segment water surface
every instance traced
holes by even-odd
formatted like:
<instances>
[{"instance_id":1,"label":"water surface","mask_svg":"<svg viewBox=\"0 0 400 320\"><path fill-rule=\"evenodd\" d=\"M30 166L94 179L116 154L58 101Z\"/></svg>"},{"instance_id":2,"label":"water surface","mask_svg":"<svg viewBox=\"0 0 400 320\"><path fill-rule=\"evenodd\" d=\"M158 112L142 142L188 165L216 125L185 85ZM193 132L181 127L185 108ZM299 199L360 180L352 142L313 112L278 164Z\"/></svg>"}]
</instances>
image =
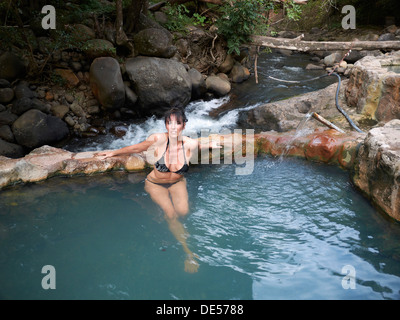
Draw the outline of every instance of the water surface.
<instances>
[{"instance_id":1,"label":"water surface","mask_svg":"<svg viewBox=\"0 0 400 320\"><path fill-rule=\"evenodd\" d=\"M3 191L0 203L0 298L7 299L400 299L400 225L377 212L350 184L347 173L334 167L290 159L256 159L253 174L239 176L235 175L235 165L203 165L191 166L187 179L190 202L190 214L182 220L189 235L188 245L199 257L199 271L193 275L184 271L184 254L181 246L171 234L160 210L143 190L145 172L132 174L120 173L70 178L54 178L42 183L17 187ZM45 275L40 272L44 265L52 265L56 270L56 290L44 290L40 284ZM341 282L344 278L343 267L350 265L355 269L355 289L344 289Z\"/></svg>"}]
</instances>

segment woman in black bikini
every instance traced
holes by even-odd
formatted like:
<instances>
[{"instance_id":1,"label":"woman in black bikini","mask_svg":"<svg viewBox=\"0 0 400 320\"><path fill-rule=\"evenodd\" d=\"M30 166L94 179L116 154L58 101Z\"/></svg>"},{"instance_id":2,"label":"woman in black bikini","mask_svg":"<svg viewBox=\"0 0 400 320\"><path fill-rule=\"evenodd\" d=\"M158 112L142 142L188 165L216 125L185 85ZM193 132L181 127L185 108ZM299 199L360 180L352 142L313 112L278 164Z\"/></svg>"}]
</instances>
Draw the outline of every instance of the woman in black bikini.
<instances>
[{"instance_id":1,"label":"woman in black bikini","mask_svg":"<svg viewBox=\"0 0 400 320\"><path fill-rule=\"evenodd\" d=\"M154 148L154 156L157 160L154 165L154 169L148 174L145 183L145 189L150 195L153 201L159 205L164 212L171 231L176 238L182 245L184 250L187 254L187 258L185 261L185 271L190 272L197 272L198 264L195 259L195 254L191 252L187 245L186 240L188 235L178 218L187 214L189 210L188 201L188 196L184 174L189 170L189 161L199 147L210 148L221 148L217 144L213 142L204 146L199 145L198 141L182 135L187 120L183 111L177 108L173 108L165 114L165 122L167 133L158 133L150 135L146 140L137 144L112 151L99 153L96 155L103 159L120 155L144 152Z\"/></svg>"}]
</instances>

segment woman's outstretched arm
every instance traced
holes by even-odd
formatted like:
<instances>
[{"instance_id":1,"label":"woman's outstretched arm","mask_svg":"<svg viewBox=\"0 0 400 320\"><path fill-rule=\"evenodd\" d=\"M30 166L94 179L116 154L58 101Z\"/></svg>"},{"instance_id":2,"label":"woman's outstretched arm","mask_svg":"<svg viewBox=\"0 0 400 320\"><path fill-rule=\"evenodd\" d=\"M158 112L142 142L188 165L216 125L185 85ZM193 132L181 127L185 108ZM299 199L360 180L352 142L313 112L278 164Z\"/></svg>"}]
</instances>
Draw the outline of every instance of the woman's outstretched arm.
<instances>
[{"instance_id":1,"label":"woman's outstretched arm","mask_svg":"<svg viewBox=\"0 0 400 320\"><path fill-rule=\"evenodd\" d=\"M144 141L140 142L140 143L125 147L116 150L101 152L97 153L96 156L102 160L108 158L121 155L125 155L129 154L138 153L145 151L151 146L159 140L159 136L158 134L154 134L150 136Z\"/></svg>"}]
</instances>

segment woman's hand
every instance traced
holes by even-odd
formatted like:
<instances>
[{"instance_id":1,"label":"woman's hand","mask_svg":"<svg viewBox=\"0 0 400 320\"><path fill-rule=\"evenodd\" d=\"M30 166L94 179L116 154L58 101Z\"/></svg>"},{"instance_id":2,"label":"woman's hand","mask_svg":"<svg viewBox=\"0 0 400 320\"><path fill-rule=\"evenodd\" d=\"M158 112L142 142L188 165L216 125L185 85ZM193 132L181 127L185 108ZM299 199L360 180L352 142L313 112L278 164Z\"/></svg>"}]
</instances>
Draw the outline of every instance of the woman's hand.
<instances>
[{"instance_id":1,"label":"woman's hand","mask_svg":"<svg viewBox=\"0 0 400 320\"><path fill-rule=\"evenodd\" d=\"M105 152L101 152L97 153L94 155L95 157L100 159L101 160L102 160L115 156L114 152L112 151L107 151Z\"/></svg>"}]
</instances>

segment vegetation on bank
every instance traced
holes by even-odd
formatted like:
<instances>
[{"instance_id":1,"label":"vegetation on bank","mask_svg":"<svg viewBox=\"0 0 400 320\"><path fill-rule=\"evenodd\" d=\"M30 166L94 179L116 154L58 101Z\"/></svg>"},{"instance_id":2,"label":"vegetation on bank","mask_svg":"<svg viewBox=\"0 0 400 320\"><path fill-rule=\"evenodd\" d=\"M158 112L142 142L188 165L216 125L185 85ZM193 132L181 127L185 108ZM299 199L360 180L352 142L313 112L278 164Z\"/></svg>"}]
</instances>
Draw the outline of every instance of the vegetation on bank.
<instances>
[{"instance_id":1,"label":"vegetation on bank","mask_svg":"<svg viewBox=\"0 0 400 320\"><path fill-rule=\"evenodd\" d=\"M357 11L357 23L374 24L384 24L384 17L400 11L400 2L396 0L279 0L172 0L165 1L151 0L85 0L81 1L41 0L0 0L0 51L12 50L25 56L29 62L29 74L37 76L51 72L47 65L52 52L69 49L78 50L84 49L85 41L74 33L70 26L78 23L91 26L99 39L104 39L107 33L114 33L116 45L114 56L132 55L130 42L137 28L140 15L145 14L154 19L154 11L162 11L169 19L163 26L173 32L186 32L187 26L191 25L210 30L225 42L228 53L240 54L240 48L253 34L264 35L276 35L276 25L306 30L315 27L327 27L327 22L331 27L340 24L341 8L345 5L354 5ZM56 29L43 29L42 20L45 14L41 12L44 5L53 5L56 10ZM45 56L37 56L39 37L47 37L52 40L46 46Z\"/></svg>"}]
</instances>

